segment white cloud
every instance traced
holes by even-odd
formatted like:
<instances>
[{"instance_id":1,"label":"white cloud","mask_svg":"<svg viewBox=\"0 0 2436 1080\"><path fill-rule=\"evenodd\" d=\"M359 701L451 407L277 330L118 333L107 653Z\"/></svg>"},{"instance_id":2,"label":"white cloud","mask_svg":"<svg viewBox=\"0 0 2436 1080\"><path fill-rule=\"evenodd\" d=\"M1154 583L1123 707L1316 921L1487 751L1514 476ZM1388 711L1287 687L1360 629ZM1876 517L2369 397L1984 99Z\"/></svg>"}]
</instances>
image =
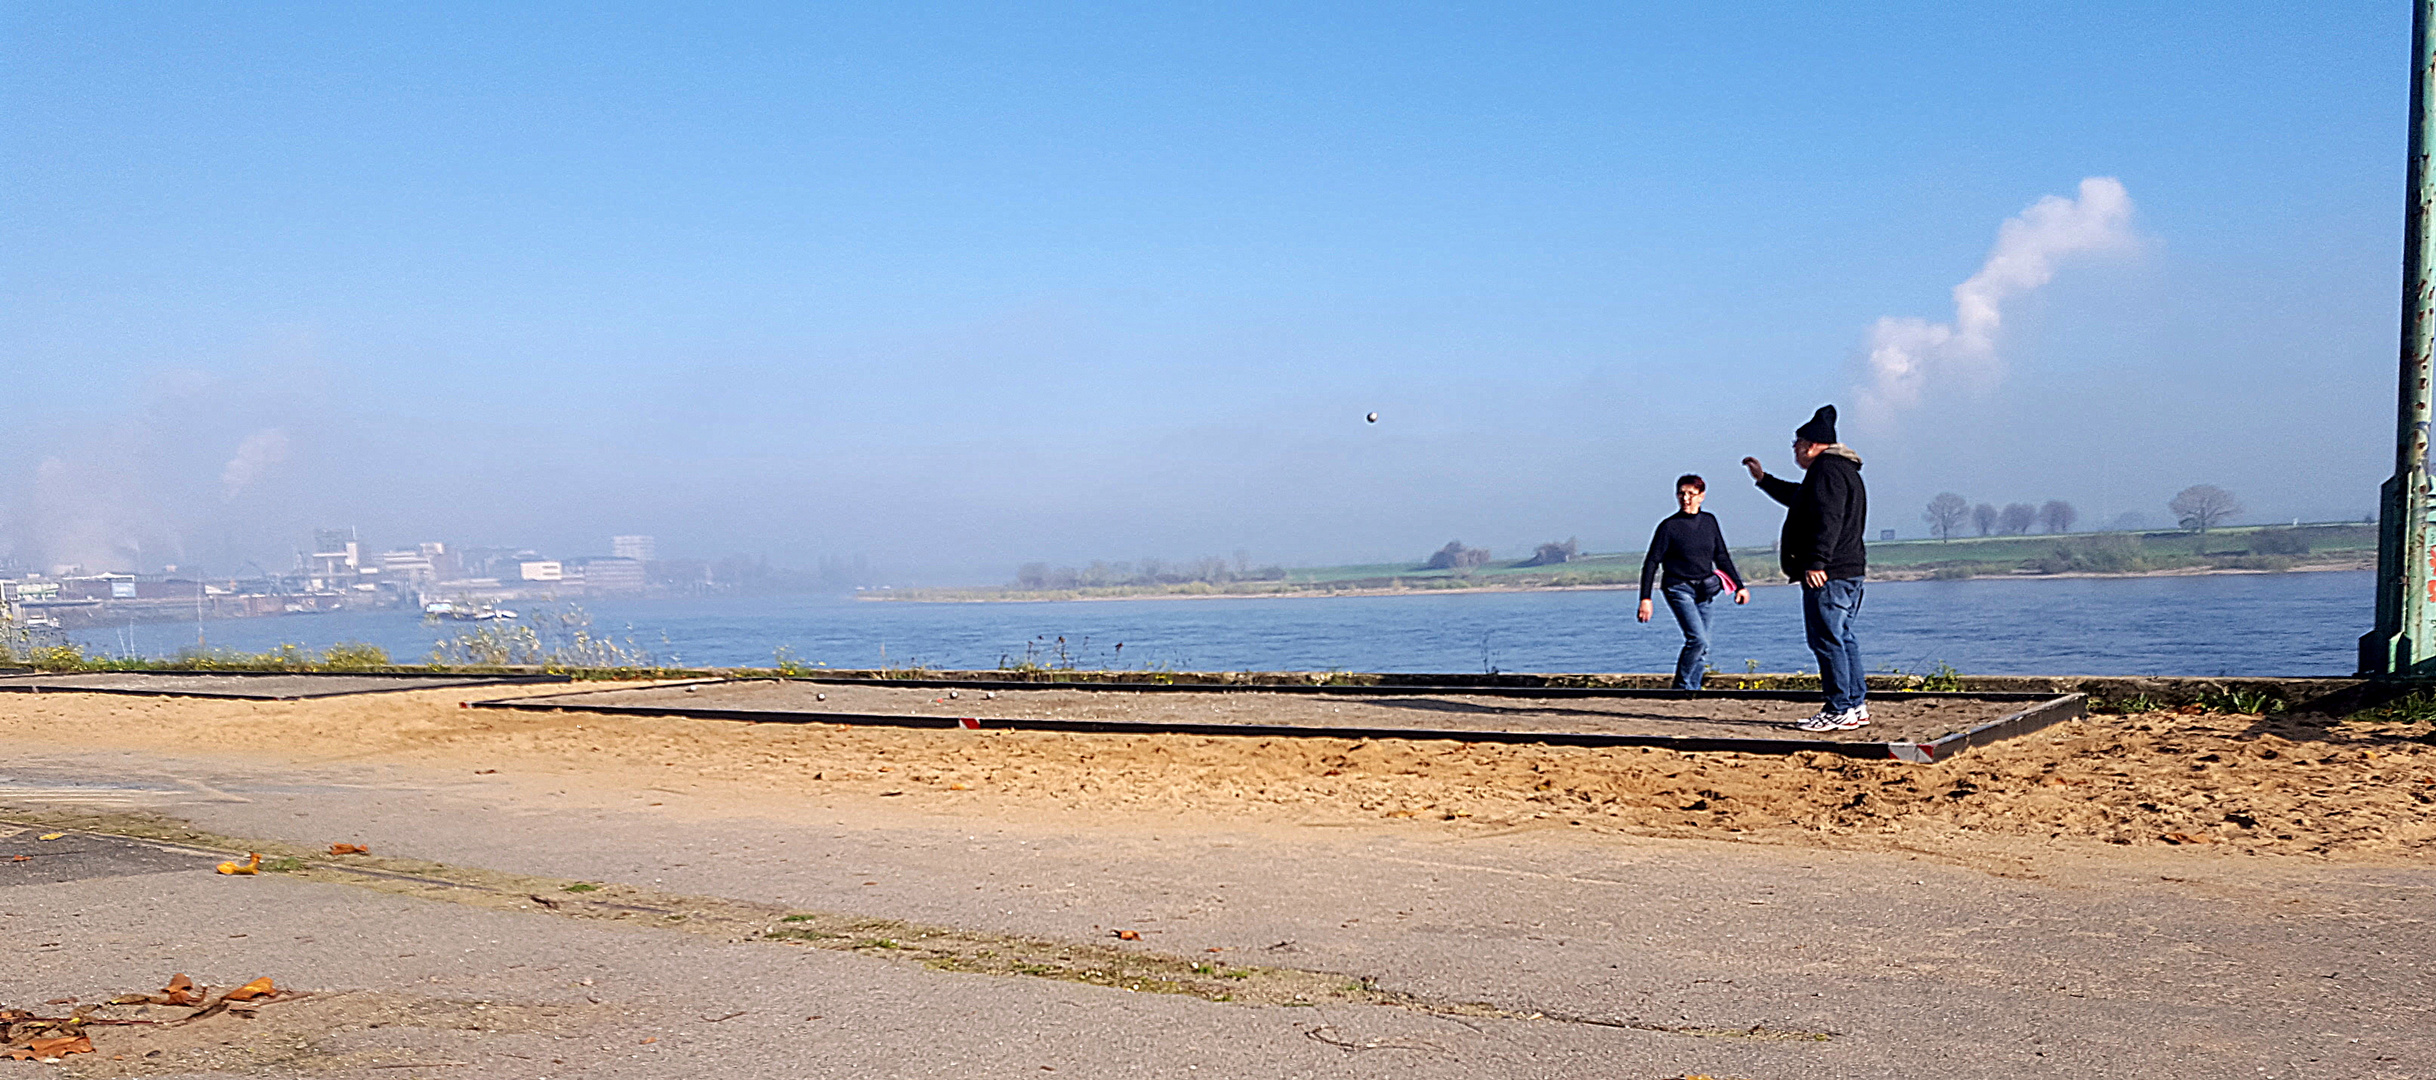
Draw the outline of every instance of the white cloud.
<instances>
[{"instance_id":1,"label":"white cloud","mask_svg":"<svg viewBox=\"0 0 2436 1080\"><path fill-rule=\"evenodd\" d=\"M1996 342L2006 301L2050 283L2061 260L2071 256L2129 250L2137 244L2131 227L2132 203L2122 182L2108 176L2083 179L2077 200L2048 195L2001 225L1995 245L1978 272L1954 289L1954 321L1935 323L1912 316L1884 316L1871 328L1868 358L1869 384L1860 391L1865 414L1880 419L1920 404L1927 396L1946 388L1983 392L1993 387L2004 373Z\"/></svg>"}]
</instances>

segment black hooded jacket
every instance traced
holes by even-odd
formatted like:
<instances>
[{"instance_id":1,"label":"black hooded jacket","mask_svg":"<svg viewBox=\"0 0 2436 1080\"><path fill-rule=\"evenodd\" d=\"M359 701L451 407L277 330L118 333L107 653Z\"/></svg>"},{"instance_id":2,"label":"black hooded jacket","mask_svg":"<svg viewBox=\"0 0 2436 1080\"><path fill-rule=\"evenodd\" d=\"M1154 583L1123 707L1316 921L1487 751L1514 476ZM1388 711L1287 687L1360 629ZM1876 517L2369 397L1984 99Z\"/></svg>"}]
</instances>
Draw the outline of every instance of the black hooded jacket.
<instances>
[{"instance_id":1,"label":"black hooded jacket","mask_svg":"<svg viewBox=\"0 0 2436 1080\"><path fill-rule=\"evenodd\" d=\"M1763 492L1789 508L1779 545L1781 567L1789 579L1800 580L1809 570L1824 570L1830 579L1865 577L1866 494L1857 454L1838 443L1822 449L1799 484L1767 475L1757 482Z\"/></svg>"}]
</instances>

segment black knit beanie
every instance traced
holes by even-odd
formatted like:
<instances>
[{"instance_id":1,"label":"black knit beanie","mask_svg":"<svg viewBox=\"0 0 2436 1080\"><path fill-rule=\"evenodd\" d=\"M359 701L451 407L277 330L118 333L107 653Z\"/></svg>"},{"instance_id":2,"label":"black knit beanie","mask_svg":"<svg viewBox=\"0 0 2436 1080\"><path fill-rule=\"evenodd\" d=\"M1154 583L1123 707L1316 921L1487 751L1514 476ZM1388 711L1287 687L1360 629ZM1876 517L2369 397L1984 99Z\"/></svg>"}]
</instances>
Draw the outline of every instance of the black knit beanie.
<instances>
[{"instance_id":1,"label":"black knit beanie","mask_svg":"<svg viewBox=\"0 0 2436 1080\"><path fill-rule=\"evenodd\" d=\"M1795 437L1806 442L1823 445L1837 443L1835 425L1837 413L1833 404L1821 406L1809 421L1795 430Z\"/></svg>"}]
</instances>

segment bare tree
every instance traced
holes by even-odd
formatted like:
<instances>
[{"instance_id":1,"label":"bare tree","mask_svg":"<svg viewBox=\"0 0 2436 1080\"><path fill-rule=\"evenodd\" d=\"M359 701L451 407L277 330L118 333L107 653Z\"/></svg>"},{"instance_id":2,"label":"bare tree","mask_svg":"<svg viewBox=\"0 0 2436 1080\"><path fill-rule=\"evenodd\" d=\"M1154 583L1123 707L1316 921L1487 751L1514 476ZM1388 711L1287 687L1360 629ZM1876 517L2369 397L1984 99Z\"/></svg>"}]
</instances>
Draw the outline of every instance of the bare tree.
<instances>
[{"instance_id":1,"label":"bare tree","mask_svg":"<svg viewBox=\"0 0 2436 1080\"><path fill-rule=\"evenodd\" d=\"M2038 513L2037 508L2025 503L2013 503L2005 506L2000 512L1999 531L2008 535L2017 535L2027 532L2037 519Z\"/></svg>"},{"instance_id":2,"label":"bare tree","mask_svg":"<svg viewBox=\"0 0 2436 1080\"><path fill-rule=\"evenodd\" d=\"M2070 503L2060 500L2049 500L2040 508L2039 515L2040 521L2045 531L2052 534L2069 532L2077 521L2078 516L2077 511Z\"/></svg>"},{"instance_id":3,"label":"bare tree","mask_svg":"<svg viewBox=\"0 0 2436 1080\"><path fill-rule=\"evenodd\" d=\"M2212 485L2201 484L2186 488L2169 501L2168 508L2183 528L2195 530L2202 533L2242 512L2243 508L2231 493Z\"/></svg>"},{"instance_id":4,"label":"bare tree","mask_svg":"<svg viewBox=\"0 0 2436 1080\"><path fill-rule=\"evenodd\" d=\"M1945 492L1934 497L1924 510L1923 517L1930 527L1931 532L1941 540L1949 540L1955 531L1961 527L1970 512L1968 501L1957 493Z\"/></svg>"},{"instance_id":5,"label":"bare tree","mask_svg":"<svg viewBox=\"0 0 2436 1080\"><path fill-rule=\"evenodd\" d=\"M1972 520L1978 535L1984 537L1990 534L1998 524L2000 517L1999 511L1991 504L1981 503L1972 508Z\"/></svg>"}]
</instances>

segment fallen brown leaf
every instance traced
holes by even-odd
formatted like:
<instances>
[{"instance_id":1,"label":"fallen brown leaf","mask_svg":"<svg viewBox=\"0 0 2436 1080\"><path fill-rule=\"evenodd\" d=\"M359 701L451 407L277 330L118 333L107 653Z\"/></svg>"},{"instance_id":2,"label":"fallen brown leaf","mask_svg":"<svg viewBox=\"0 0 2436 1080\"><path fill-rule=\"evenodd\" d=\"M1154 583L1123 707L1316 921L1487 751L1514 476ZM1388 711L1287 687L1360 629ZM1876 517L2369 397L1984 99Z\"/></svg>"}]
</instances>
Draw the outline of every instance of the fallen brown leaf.
<instances>
[{"instance_id":1,"label":"fallen brown leaf","mask_svg":"<svg viewBox=\"0 0 2436 1080\"><path fill-rule=\"evenodd\" d=\"M227 1001L243 1002L269 996L277 992L271 977L265 976L253 980L237 988L228 991L224 996Z\"/></svg>"},{"instance_id":2,"label":"fallen brown leaf","mask_svg":"<svg viewBox=\"0 0 2436 1080\"><path fill-rule=\"evenodd\" d=\"M369 854L369 847L348 843L333 843L330 847L330 854L335 856Z\"/></svg>"},{"instance_id":3,"label":"fallen brown leaf","mask_svg":"<svg viewBox=\"0 0 2436 1080\"><path fill-rule=\"evenodd\" d=\"M88 1036L80 1035L33 1039L23 1048L9 1051L9 1057L18 1060L55 1060L68 1054L94 1052Z\"/></svg>"},{"instance_id":4,"label":"fallen brown leaf","mask_svg":"<svg viewBox=\"0 0 2436 1080\"><path fill-rule=\"evenodd\" d=\"M1112 930L1112 934L1119 939L1128 941L1139 940L1141 936L1137 930Z\"/></svg>"},{"instance_id":5,"label":"fallen brown leaf","mask_svg":"<svg viewBox=\"0 0 2436 1080\"><path fill-rule=\"evenodd\" d=\"M217 865L217 872L224 875L253 875L259 873L261 858L260 853L249 853L249 862L242 864L231 861L225 861Z\"/></svg>"}]
</instances>

